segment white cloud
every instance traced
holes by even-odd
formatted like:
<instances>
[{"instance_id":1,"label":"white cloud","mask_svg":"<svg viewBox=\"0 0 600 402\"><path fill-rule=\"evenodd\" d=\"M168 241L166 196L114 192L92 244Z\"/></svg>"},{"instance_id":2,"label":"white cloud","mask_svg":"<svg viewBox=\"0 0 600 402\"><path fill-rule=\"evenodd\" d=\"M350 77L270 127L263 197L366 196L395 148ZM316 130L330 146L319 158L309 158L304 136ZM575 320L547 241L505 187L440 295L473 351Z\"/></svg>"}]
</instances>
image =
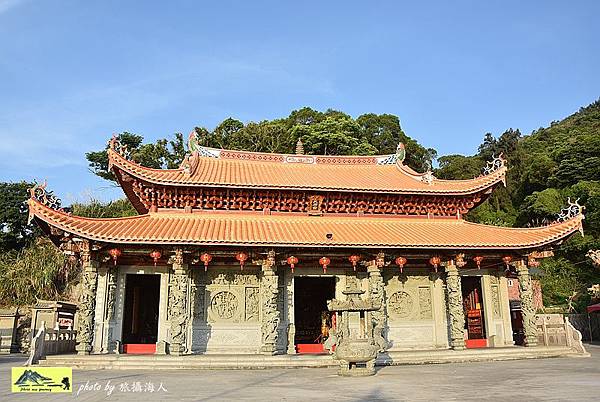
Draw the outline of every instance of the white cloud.
<instances>
[{"instance_id":1,"label":"white cloud","mask_svg":"<svg viewBox=\"0 0 600 402\"><path fill-rule=\"evenodd\" d=\"M2 14L7 11L18 6L19 6L28 1L29 0L0 0L0 14Z\"/></svg>"}]
</instances>

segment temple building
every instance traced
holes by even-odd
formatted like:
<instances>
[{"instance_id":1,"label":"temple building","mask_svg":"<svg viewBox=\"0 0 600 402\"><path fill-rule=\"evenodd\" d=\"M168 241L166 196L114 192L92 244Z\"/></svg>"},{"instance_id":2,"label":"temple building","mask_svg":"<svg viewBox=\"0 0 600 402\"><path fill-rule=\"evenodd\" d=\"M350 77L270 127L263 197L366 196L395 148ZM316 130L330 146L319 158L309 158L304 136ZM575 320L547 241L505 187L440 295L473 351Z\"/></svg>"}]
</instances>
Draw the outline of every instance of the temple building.
<instances>
[{"instance_id":1,"label":"temple building","mask_svg":"<svg viewBox=\"0 0 600 402\"><path fill-rule=\"evenodd\" d=\"M463 216L486 199L496 187L504 184L507 168L502 158L493 159L480 176L469 180L440 180L430 172L418 173L404 164L405 148L400 144L395 154L380 156L315 156L302 154L275 154L213 149L200 146L191 134L188 155L179 169L151 169L132 162L127 150L114 137L108 148L109 167L139 215L133 217L96 219L74 216L61 208L58 200L42 186L32 188L28 214L60 248L80 259L82 266L82 291L78 315L78 353L126 353L191 354L228 353L283 354L326 352L334 347L339 334L327 301L344 298L345 293L375 301L364 328L382 351L507 347L517 344L536 346L535 307L529 269L538 265L538 259L553 254L551 249L582 228L583 208L573 202L552 225L530 228L508 228L471 223ZM517 277L520 296L518 323L511 319L508 279ZM521 326L523 336L514 338L515 326Z\"/></svg>"}]
</instances>

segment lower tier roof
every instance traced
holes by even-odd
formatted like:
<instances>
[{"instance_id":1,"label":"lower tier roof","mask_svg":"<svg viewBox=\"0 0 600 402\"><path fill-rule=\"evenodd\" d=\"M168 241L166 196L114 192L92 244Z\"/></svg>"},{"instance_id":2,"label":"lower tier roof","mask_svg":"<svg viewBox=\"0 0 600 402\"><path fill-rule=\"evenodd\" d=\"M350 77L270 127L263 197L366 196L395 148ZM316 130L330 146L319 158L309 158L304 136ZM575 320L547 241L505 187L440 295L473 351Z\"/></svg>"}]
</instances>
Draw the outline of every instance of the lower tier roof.
<instances>
[{"instance_id":1,"label":"lower tier roof","mask_svg":"<svg viewBox=\"0 0 600 402\"><path fill-rule=\"evenodd\" d=\"M350 247L372 248L455 249L532 249L555 243L582 229L582 213L563 222L537 228L511 228L491 226L473 223L460 219L437 219L398 217L274 215L223 213L158 212L126 218L98 219L78 217L48 207L33 198L29 200L30 215L50 226L83 238L105 243L121 244L266 246L321 247L343 248Z\"/></svg>"}]
</instances>

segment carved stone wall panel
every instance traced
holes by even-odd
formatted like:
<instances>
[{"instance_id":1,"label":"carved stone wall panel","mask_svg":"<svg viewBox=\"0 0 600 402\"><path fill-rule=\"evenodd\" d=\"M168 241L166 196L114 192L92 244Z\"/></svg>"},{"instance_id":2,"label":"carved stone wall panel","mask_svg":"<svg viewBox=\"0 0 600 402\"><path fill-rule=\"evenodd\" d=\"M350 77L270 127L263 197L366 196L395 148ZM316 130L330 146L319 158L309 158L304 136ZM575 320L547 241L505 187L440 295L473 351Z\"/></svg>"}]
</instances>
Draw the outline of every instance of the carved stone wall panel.
<instances>
[{"instance_id":1,"label":"carved stone wall panel","mask_svg":"<svg viewBox=\"0 0 600 402\"><path fill-rule=\"evenodd\" d=\"M415 314L417 309L417 303L413 292L403 290L401 291L396 291L390 295L387 302L388 312L397 318L402 319L408 319L412 318Z\"/></svg>"},{"instance_id":2,"label":"carved stone wall panel","mask_svg":"<svg viewBox=\"0 0 600 402\"><path fill-rule=\"evenodd\" d=\"M207 287L206 297L205 301L208 314L208 323L219 322L226 322L237 323L242 321L244 317L243 301L245 297L244 287L214 286Z\"/></svg>"},{"instance_id":3,"label":"carved stone wall panel","mask_svg":"<svg viewBox=\"0 0 600 402\"><path fill-rule=\"evenodd\" d=\"M432 308L432 304L431 291L430 287L419 287L418 291L419 297L419 318L425 320L429 320L433 319Z\"/></svg>"},{"instance_id":4,"label":"carved stone wall panel","mask_svg":"<svg viewBox=\"0 0 600 402\"><path fill-rule=\"evenodd\" d=\"M245 287L245 321L252 322L258 322L260 317L260 304L259 287Z\"/></svg>"},{"instance_id":5,"label":"carved stone wall panel","mask_svg":"<svg viewBox=\"0 0 600 402\"><path fill-rule=\"evenodd\" d=\"M206 290L205 286L198 286L194 288L193 297L194 295L193 302L193 318L199 320L205 320L205 310Z\"/></svg>"},{"instance_id":6,"label":"carved stone wall panel","mask_svg":"<svg viewBox=\"0 0 600 402\"><path fill-rule=\"evenodd\" d=\"M430 349L435 347L434 330L434 324L423 325L416 322L413 324L406 324L401 326L391 325L388 330L388 339L391 344L391 350L414 349Z\"/></svg>"},{"instance_id":7,"label":"carved stone wall panel","mask_svg":"<svg viewBox=\"0 0 600 402\"><path fill-rule=\"evenodd\" d=\"M492 284L491 287L492 304L493 318L498 319L502 318L501 317L501 307L500 302L499 289L498 285Z\"/></svg>"}]
</instances>

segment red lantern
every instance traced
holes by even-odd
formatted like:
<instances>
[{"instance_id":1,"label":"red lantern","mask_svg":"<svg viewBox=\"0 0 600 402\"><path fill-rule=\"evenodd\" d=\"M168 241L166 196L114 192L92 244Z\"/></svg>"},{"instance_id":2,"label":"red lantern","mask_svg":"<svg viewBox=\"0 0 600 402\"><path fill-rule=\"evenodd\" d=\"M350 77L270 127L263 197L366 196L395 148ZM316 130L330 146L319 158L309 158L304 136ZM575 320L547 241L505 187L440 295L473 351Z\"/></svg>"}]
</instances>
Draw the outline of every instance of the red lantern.
<instances>
[{"instance_id":1,"label":"red lantern","mask_svg":"<svg viewBox=\"0 0 600 402\"><path fill-rule=\"evenodd\" d=\"M122 251L121 250L117 248L113 248L108 251L108 254L112 257L114 265L118 264L117 263L117 259L122 255Z\"/></svg>"},{"instance_id":2,"label":"red lantern","mask_svg":"<svg viewBox=\"0 0 600 402\"><path fill-rule=\"evenodd\" d=\"M441 262L441 261L440 257L436 256L434 256L430 258L429 262L433 267L434 265L435 272L437 272L438 267Z\"/></svg>"},{"instance_id":3,"label":"red lantern","mask_svg":"<svg viewBox=\"0 0 600 402\"><path fill-rule=\"evenodd\" d=\"M360 255L351 255L349 258L349 260L351 263L353 267L354 271L356 271L356 266L358 262L359 262L361 258Z\"/></svg>"},{"instance_id":4,"label":"red lantern","mask_svg":"<svg viewBox=\"0 0 600 402\"><path fill-rule=\"evenodd\" d=\"M327 257L322 257L319 259L319 263L323 268L323 273L326 273L327 271L327 267L330 263L330 259Z\"/></svg>"},{"instance_id":5,"label":"red lantern","mask_svg":"<svg viewBox=\"0 0 600 402\"><path fill-rule=\"evenodd\" d=\"M404 257L400 256L395 259L396 266L397 264L400 270L400 273L403 273L403 268L406 263L407 263L407 259Z\"/></svg>"},{"instance_id":6,"label":"red lantern","mask_svg":"<svg viewBox=\"0 0 600 402\"><path fill-rule=\"evenodd\" d=\"M295 264L297 264L299 260L298 259L298 258L294 256L291 256L287 258L287 262L290 266L292 274L293 272L294 274L294 270Z\"/></svg>"},{"instance_id":7,"label":"red lantern","mask_svg":"<svg viewBox=\"0 0 600 402\"><path fill-rule=\"evenodd\" d=\"M482 256L476 256L472 258L474 259L473 260L476 264L479 270L481 267L481 263L484 259L484 257Z\"/></svg>"},{"instance_id":8,"label":"red lantern","mask_svg":"<svg viewBox=\"0 0 600 402\"><path fill-rule=\"evenodd\" d=\"M153 260L154 262L154 266L156 266L158 261L161 257L162 256L161 252L157 250L153 250L150 254L150 256Z\"/></svg>"},{"instance_id":9,"label":"red lantern","mask_svg":"<svg viewBox=\"0 0 600 402\"><path fill-rule=\"evenodd\" d=\"M242 270L243 270L245 262L248 258L248 254L247 253L242 251L243 252L238 252L235 257L237 261L239 261L241 269Z\"/></svg>"},{"instance_id":10,"label":"red lantern","mask_svg":"<svg viewBox=\"0 0 600 402\"><path fill-rule=\"evenodd\" d=\"M205 271L207 271L207 268L213 257L208 253L204 253L200 255L200 260L204 263Z\"/></svg>"},{"instance_id":11,"label":"red lantern","mask_svg":"<svg viewBox=\"0 0 600 402\"><path fill-rule=\"evenodd\" d=\"M507 255L503 257L502 260L507 267L507 269L508 269L510 262L511 264L512 258L510 255Z\"/></svg>"}]
</instances>

